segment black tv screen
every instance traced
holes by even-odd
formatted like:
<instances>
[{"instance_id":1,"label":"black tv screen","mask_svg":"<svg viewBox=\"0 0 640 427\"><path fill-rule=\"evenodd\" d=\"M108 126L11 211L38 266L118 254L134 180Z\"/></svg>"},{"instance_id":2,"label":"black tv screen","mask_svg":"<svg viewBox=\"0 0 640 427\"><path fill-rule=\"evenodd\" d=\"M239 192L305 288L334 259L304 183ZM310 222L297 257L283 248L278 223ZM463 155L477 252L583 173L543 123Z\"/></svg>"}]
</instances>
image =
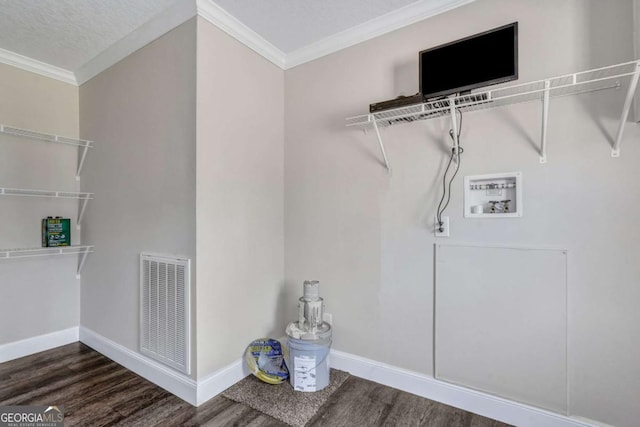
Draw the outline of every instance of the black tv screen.
<instances>
[{"instance_id":1,"label":"black tv screen","mask_svg":"<svg viewBox=\"0 0 640 427\"><path fill-rule=\"evenodd\" d=\"M507 25L433 48L419 52L420 76L420 92L425 99L462 92L489 85L518 79L518 22Z\"/></svg>"}]
</instances>

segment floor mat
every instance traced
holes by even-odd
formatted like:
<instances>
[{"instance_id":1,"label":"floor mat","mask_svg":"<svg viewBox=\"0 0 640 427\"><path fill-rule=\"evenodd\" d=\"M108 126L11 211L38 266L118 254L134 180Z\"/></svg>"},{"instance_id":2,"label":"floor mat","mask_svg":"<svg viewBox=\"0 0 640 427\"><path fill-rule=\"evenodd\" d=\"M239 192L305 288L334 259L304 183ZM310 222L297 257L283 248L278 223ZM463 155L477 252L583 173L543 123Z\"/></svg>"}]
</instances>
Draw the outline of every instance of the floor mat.
<instances>
[{"instance_id":1,"label":"floor mat","mask_svg":"<svg viewBox=\"0 0 640 427\"><path fill-rule=\"evenodd\" d=\"M222 393L223 396L251 407L295 427L302 427L314 416L321 407L349 376L347 372L331 369L329 385L319 392L295 392L289 382L278 385L271 385L263 382L251 375L242 380Z\"/></svg>"}]
</instances>

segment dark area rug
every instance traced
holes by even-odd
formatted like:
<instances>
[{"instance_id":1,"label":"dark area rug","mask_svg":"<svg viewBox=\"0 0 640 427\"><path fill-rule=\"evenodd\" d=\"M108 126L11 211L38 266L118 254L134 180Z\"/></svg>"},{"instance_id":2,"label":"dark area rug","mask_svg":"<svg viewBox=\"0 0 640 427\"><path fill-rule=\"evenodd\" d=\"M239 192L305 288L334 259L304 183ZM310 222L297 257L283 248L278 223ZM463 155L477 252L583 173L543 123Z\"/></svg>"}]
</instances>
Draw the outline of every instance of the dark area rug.
<instances>
[{"instance_id":1,"label":"dark area rug","mask_svg":"<svg viewBox=\"0 0 640 427\"><path fill-rule=\"evenodd\" d=\"M289 382L276 385L267 384L251 375L242 380L222 393L223 396L269 415L285 423L295 427L302 427L317 413L320 408L328 399L343 383L349 377L349 373L342 371L331 369L329 385L319 392L295 392Z\"/></svg>"}]
</instances>

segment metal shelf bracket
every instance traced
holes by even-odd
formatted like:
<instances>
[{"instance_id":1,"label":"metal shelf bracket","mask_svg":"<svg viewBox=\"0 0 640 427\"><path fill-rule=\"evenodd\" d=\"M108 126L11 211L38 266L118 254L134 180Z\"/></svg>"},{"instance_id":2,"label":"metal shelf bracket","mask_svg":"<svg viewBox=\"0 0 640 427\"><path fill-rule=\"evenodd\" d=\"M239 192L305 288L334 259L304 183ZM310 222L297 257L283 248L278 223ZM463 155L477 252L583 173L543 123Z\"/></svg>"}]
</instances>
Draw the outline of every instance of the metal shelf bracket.
<instances>
[{"instance_id":1,"label":"metal shelf bracket","mask_svg":"<svg viewBox=\"0 0 640 427\"><path fill-rule=\"evenodd\" d=\"M548 119L549 103L549 95L550 81L545 79L544 85L544 89L542 103L542 120L541 141L540 156L539 160L542 165L547 162L546 152L547 138Z\"/></svg>"},{"instance_id":2,"label":"metal shelf bracket","mask_svg":"<svg viewBox=\"0 0 640 427\"><path fill-rule=\"evenodd\" d=\"M81 252L78 265L76 276L77 279L80 279L81 273L88 255L92 250L91 248L90 250L86 250L83 252Z\"/></svg>"},{"instance_id":3,"label":"metal shelf bracket","mask_svg":"<svg viewBox=\"0 0 640 427\"><path fill-rule=\"evenodd\" d=\"M629 86L626 98L624 103L621 117L618 129L616 138L614 144L612 148L611 156L615 158L620 156L620 144L623 135L624 129L628 116L635 92L637 87L638 81L640 74L640 62L637 62L635 68L635 72L632 76Z\"/></svg>"},{"instance_id":4,"label":"metal shelf bracket","mask_svg":"<svg viewBox=\"0 0 640 427\"><path fill-rule=\"evenodd\" d=\"M391 176L391 167L388 160L382 140L377 122L373 116L372 114L371 116L373 125L380 149L385 165L386 169Z\"/></svg>"},{"instance_id":5,"label":"metal shelf bracket","mask_svg":"<svg viewBox=\"0 0 640 427\"><path fill-rule=\"evenodd\" d=\"M458 127L455 102L452 98L449 104L450 104L450 111L452 130L451 134L453 139L454 148L453 146L453 158L455 163L458 163L460 154L459 149L459 144Z\"/></svg>"},{"instance_id":6,"label":"metal shelf bracket","mask_svg":"<svg viewBox=\"0 0 640 427\"><path fill-rule=\"evenodd\" d=\"M91 145L87 144L87 145L82 146L82 149L79 160L76 175L76 180L79 181L88 150L89 149Z\"/></svg>"},{"instance_id":7,"label":"metal shelf bracket","mask_svg":"<svg viewBox=\"0 0 640 427\"><path fill-rule=\"evenodd\" d=\"M80 210L77 221L77 229L80 229L82 221L88 201L91 200L88 198L84 198L83 200L82 198L82 203L80 209Z\"/></svg>"}]
</instances>

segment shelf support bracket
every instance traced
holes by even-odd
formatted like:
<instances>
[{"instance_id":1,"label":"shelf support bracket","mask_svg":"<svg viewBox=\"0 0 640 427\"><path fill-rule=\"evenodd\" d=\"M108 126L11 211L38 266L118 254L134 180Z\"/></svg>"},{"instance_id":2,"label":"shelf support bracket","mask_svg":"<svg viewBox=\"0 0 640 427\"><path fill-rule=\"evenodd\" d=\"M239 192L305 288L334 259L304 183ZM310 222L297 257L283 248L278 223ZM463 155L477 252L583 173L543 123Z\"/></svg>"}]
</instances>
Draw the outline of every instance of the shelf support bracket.
<instances>
[{"instance_id":1,"label":"shelf support bracket","mask_svg":"<svg viewBox=\"0 0 640 427\"><path fill-rule=\"evenodd\" d=\"M372 121L373 125L382 155L384 160L385 166L389 173L390 175L391 173L391 169L384 147L379 129L377 122L373 116L373 114L370 118Z\"/></svg>"},{"instance_id":2,"label":"shelf support bracket","mask_svg":"<svg viewBox=\"0 0 640 427\"><path fill-rule=\"evenodd\" d=\"M452 133L451 133L453 140L454 145L453 150L454 158L454 162L458 164L459 158L459 147L458 126L456 112L455 103L453 98L449 98L450 108L450 112L452 128Z\"/></svg>"},{"instance_id":3,"label":"shelf support bracket","mask_svg":"<svg viewBox=\"0 0 640 427\"><path fill-rule=\"evenodd\" d=\"M630 82L621 117L620 122L618 129L616 138L612 149L611 156L615 158L620 156L620 145L622 138L625 126L636 89L640 75L640 62L636 64L635 73L633 74Z\"/></svg>"},{"instance_id":4,"label":"shelf support bracket","mask_svg":"<svg viewBox=\"0 0 640 427\"><path fill-rule=\"evenodd\" d=\"M76 174L76 180L79 181L83 166L85 161L89 146L89 143L86 143L82 148Z\"/></svg>"},{"instance_id":5,"label":"shelf support bracket","mask_svg":"<svg viewBox=\"0 0 640 427\"><path fill-rule=\"evenodd\" d=\"M88 197L83 199L82 198L82 203L78 217L77 224L77 228L79 229L82 221L89 198Z\"/></svg>"},{"instance_id":6,"label":"shelf support bracket","mask_svg":"<svg viewBox=\"0 0 640 427\"><path fill-rule=\"evenodd\" d=\"M76 279L77 277L79 280L84 265L87 257L90 252L88 249L87 249L80 254L80 258L76 275Z\"/></svg>"},{"instance_id":7,"label":"shelf support bracket","mask_svg":"<svg viewBox=\"0 0 640 427\"><path fill-rule=\"evenodd\" d=\"M539 160L541 164L545 164L547 161L546 153L547 139L548 117L549 108L550 82L549 80L545 80L544 84L544 88L542 104L542 120L541 141L540 156Z\"/></svg>"}]
</instances>

